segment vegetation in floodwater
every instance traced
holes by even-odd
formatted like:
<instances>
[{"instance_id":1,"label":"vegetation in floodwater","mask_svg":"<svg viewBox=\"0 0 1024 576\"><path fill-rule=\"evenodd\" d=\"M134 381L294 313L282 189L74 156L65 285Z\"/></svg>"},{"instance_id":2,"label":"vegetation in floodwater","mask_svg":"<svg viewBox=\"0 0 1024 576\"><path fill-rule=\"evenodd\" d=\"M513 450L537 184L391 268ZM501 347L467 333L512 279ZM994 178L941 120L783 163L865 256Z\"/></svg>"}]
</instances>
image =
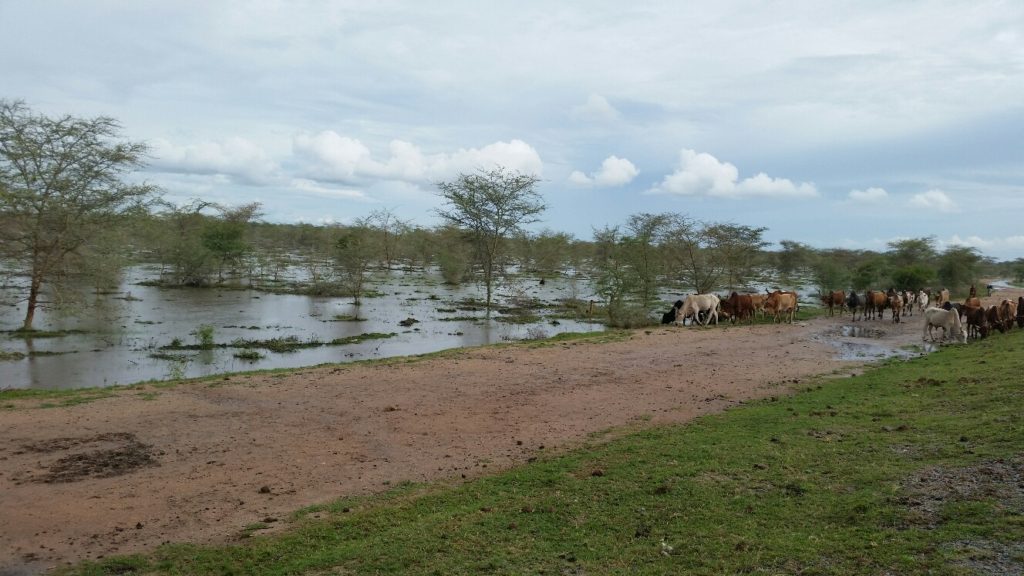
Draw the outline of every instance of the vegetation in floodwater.
<instances>
[{"instance_id":1,"label":"vegetation in floodwater","mask_svg":"<svg viewBox=\"0 0 1024 576\"><path fill-rule=\"evenodd\" d=\"M249 361L256 361L264 358L264 355L255 350L250 349L246 349L234 353L233 356L236 358Z\"/></svg>"},{"instance_id":2,"label":"vegetation in floodwater","mask_svg":"<svg viewBox=\"0 0 1024 576\"><path fill-rule=\"evenodd\" d=\"M861 376L815 380L792 396L766 398L682 425L658 426L638 420L628 428L590 437L585 446L563 454L540 453L528 463L509 471L461 483L399 484L384 494L352 497L296 511L283 531L222 545L166 544L150 554L108 558L62 569L66 575L161 574L324 574L328 573L449 574L499 573L504 574L738 574L742 573L831 574L1017 574L1023 567L1020 477L1024 472L1024 397L1019 391L1024 333L1017 332L964 346L948 347L928 356L869 369Z\"/></svg>"},{"instance_id":3,"label":"vegetation in floodwater","mask_svg":"<svg viewBox=\"0 0 1024 576\"><path fill-rule=\"evenodd\" d=\"M397 333L366 333L358 335L334 339L328 342L323 342L314 338L303 340L294 335L262 340L238 338L229 343L212 344L211 348L239 348L248 350L263 349L277 353L287 353L306 348L315 348L325 346L338 346L358 343L368 340L388 338L393 337ZM204 349L201 344L189 345L181 344L179 340L176 346L174 342L169 345L161 347L161 350L199 350Z\"/></svg>"},{"instance_id":4,"label":"vegetation in floodwater","mask_svg":"<svg viewBox=\"0 0 1024 576\"><path fill-rule=\"evenodd\" d=\"M331 341L328 345L345 345L354 344L370 340L391 338L397 335L397 333L392 332L390 333L366 333L349 337L338 338Z\"/></svg>"},{"instance_id":5,"label":"vegetation in floodwater","mask_svg":"<svg viewBox=\"0 0 1024 576\"><path fill-rule=\"evenodd\" d=\"M207 324L202 324L197 329L195 333L198 349L205 350L209 350L215 348L214 333L214 326Z\"/></svg>"},{"instance_id":6,"label":"vegetation in floodwater","mask_svg":"<svg viewBox=\"0 0 1024 576\"><path fill-rule=\"evenodd\" d=\"M499 322L511 324L535 324L543 320L540 316L533 314L520 314L510 315L502 314L495 317L495 320Z\"/></svg>"},{"instance_id":7,"label":"vegetation in floodwater","mask_svg":"<svg viewBox=\"0 0 1024 576\"><path fill-rule=\"evenodd\" d=\"M19 329L4 332L11 338L30 339L57 338L73 335L87 334L82 330L63 330L53 331L30 329Z\"/></svg>"},{"instance_id":8,"label":"vegetation in floodwater","mask_svg":"<svg viewBox=\"0 0 1024 576\"><path fill-rule=\"evenodd\" d=\"M367 318L352 315L344 314L337 314L329 321L346 322L363 322L367 321Z\"/></svg>"},{"instance_id":9,"label":"vegetation in floodwater","mask_svg":"<svg viewBox=\"0 0 1024 576\"><path fill-rule=\"evenodd\" d=\"M23 359L27 356L24 353L15 351L9 351L0 349L0 361L15 361Z\"/></svg>"}]
</instances>

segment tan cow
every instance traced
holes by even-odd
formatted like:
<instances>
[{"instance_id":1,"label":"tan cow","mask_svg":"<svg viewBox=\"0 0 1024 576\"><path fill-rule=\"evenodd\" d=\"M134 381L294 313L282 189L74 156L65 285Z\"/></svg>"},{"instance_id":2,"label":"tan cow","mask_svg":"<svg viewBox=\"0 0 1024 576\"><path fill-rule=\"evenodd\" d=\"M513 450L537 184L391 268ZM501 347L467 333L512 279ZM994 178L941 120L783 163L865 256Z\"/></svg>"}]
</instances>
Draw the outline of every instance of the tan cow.
<instances>
[{"instance_id":1,"label":"tan cow","mask_svg":"<svg viewBox=\"0 0 1024 576\"><path fill-rule=\"evenodd\" d=\"M821 298L822 304L829 310L829 316L833 316L837 307L841 315L846 305L846 293L842 290L825 293Z\"/></svg>"},{"instance_id":2,"label":"tan cow","mask_svg":"<svg viewBox=\"0 0 1024 576\"><path fill-rule=\"evenodd\" d=\"M1017 315L1017 303L1007 299L1004 299L999 305L1000 316L1006 331L1011 330L1014 324L1014 321Z\"/></svg>"},{"instance_id":3,"label":"tan cow","mask_svg":"<svg viewBox=\"0 0 1024 576\"><path fill-rule=\"evenodd\" d=\"M790 292L775 291L767 296L765 303L765 309L766 313L771 313L776 323L781 322L781 316L788 316L787 322L792 324L797 305L797 300L796 293Z\"/></svg>"},{"instance_id":4,"label":"tan cow","mask_svg":"<svg viewBox=\"0 0 1024 576\"><path fill-rule=\"evenodd\" d=\"M754 312L760 316L763 317L765 313L765 301L767 298L766 294L755 293L757 294L751 294L751 302Z\"/></svg>"}]
</instances>

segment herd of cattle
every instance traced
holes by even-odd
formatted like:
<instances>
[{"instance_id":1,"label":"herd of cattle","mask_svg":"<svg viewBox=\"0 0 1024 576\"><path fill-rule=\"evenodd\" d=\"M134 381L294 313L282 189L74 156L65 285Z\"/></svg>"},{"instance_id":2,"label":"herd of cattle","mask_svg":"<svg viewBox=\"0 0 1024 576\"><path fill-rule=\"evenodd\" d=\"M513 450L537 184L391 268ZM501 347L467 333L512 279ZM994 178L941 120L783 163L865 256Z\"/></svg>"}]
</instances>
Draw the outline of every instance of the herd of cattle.
<instances>
[{"instance_id":1,"label":"herd of cattle","mask_svg":"<svg viewBox=\"0 0 1024 576\"><path fill-rule=\"evenodd\" d=\"M942 328L942 340L953 339L966 342L968 338L986 338L994 329L1002 333L1010 330L1015 322L1019 328L1024 328L1024 296L1015 301L1004 299L998 305L983 306L972 285L969 297L963 303L951 302L948 289L938 291L922 290L917 292L897 290L856 292L835 291L822 296L822 303L831 317L837 313L852 313L852 320L883 319L884 311L889 310L891 322L899 323L904 316L913 316L916 310L925 317L923 338L934 340L936 328ZM733 292L725 299L713 294L695 294L676 302L670 311L663 314L662 323L682 325L689 319L692 325L706 326L713 320L717 325L720 314L733 322L754 321L755 316L772 317L777 322L786 321L792 323L798 304L797 293L777 290L773 292L744 294Z\"/></svg>"},{"instance_id":2,"label":"herd of cattle","mask_svg":"<svg viewBox=\"0 0 1024 576\"><path fill-rule=\"evenodd\" d=\"M734 322L747 320L752 323L755 317L771 315L776 322L780 322L784 319L791 323L798 308L797 293L777 290L773 292L746 294L731 293L725 300L714 294L697 294L687 296L685 300L678 300L671 309L663 315L661 323L683 325L689 319L692 325L699 324L706 327L713 319L716 325L720 315Z\"/></svg>"}]
</instances>

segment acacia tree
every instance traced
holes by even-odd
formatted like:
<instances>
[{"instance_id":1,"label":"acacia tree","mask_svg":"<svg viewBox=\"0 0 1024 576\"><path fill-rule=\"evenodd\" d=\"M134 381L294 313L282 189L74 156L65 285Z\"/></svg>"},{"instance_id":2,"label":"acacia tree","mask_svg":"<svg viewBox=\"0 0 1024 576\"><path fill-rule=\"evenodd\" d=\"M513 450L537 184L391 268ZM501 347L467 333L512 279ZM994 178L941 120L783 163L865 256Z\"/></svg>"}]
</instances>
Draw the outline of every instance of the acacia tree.
<instances>
[{"instance_id":1,"label":"acacia tree","mask_svg":"<svg viewBox=\"0 0 1024 576\"><path fill-rule=\"evenodd\" d=\"M343 285L353 296L353 303L357 306L361 304L365 284L370 266L374 260L376 248L371 241L371 229L362 223L347 228L335 239L333 256Z\"/></svg>"},{"instance_id":2,"label":"acacia tree","mask_svg":"<svg viewBox=\"0 0 1024 576\"><path fill-rule=\"evenodd\" d=\"M360 225L379 234L379 243L386 269L391 271L393 261L397 258L399 250L399 241L410 228L410 224L398 218L391 209L378 209L373 211L365 218L360 221Z\"/></svg>"},{"instance_id":3,"label":"acacia tree","mask_svg":"<svg viewBox=\"0 0 1024 576\"><path fill-rule=\"evenodd\" d=\"M977 249L973 247L955 245L947 248L939 257L937 276L944 286L955 292L966 292L968 287L976 282L980 274L980 269L983 259Z\"/></svg>"},{"instance_id":4,"label":"acacia tree","mask_svg":"<svg viewBox=\"0 0 1024 576\"><path fill-rule=\"evenodd\" d=\"M764 227L753 227L728 223L716 223L705 226L705 233L716 260L720 263L726 286L730 291L744 285L752 274L757 256L769 243L762 240L762 234L768 229Z\"/></svg>"},{"instance_id":5,"label":"acacia tree","mask_svg":"<svg viewBox=\"0 0 1024 576\"><path fill-rule=\"evenodd\" d=\"M68 115L54 118L32 112L23 102L0 100L0 223L0 250L29 280L23 329L32 330L36 308L50 303L42 300L42 288L67 276L80 261L89 244L100 233L113 228L124 215L154 194L155 188L148 185L127 184L121 180L124 175L141 167L147 148L146 144L121 140L119 123L110 117L79 118Z\"/></svg>"},{"instance_id":6,"label":"acacia tree","mask_svg":"<svg viewBox=\"0 0 1024 576\"><path fill-rule=\"evenodd\" d=\"M546 207L535 188L539 181L537 176L499 167L488 171L482 170L472 174L459 174L454 181L437 183L437 187L446 204L436 212L447 222L465 230L469 233L480 260L486 292L486 308L490 310L495 272L498 265L503 242L509 235L520 230L523 225L536 222Z\"/></svg>"},{"instance_id":7,"label":"acacia tree","mask_svg":"<svg viewBox=\"0 0 1024 576\"><path fill-rule=\"evenodd\" d=\"M671 227L666 233L665 249L675 269L680 270L682 282L693 287L699 293L708 293L717 286L722 274L721 264L716 261L713 252L713 238L707 233L707 226L698 223L686 217L679 215Z\"/></svg>"},{"instance_id":8,"label":"acacia tree","mask_svg":"<svg viewBox=\"0 0 1024 576\"><path fill-rule=\"evenodd\" d=\"M642 307L647 308L655 301L657 296L658 280L665 268L663 255L659 250L667 232L678 220L678 216L671 213L655 214L642 213L629 216L626 226L629 232L631 241L627 242L629 248L630 262L636 277L636 292Z\"/></svg>"},{"instance_id":9,"label":"acacia tree","mask_svg":"<svg viewBox=\"0 0 1024 576\"><path fill-rule=\"evenodd\" d=\"M254 202L237 207L227 207L212 205L221 212L221 217L207 223L202 232L201 237L202 244L216 259L218 263L218 282L224 282L224 268L229 265L237 266L250 247L246 237L246 233L250 223L261 216L261 203Z\"/></svg>"}]
</instances>

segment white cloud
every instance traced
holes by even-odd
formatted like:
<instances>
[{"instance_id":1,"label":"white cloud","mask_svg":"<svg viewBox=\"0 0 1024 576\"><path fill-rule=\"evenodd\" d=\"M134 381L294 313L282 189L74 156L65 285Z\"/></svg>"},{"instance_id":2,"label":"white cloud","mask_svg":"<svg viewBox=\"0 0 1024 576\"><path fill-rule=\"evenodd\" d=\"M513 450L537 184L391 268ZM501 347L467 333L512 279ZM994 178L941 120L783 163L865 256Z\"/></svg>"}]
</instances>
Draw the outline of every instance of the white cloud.
<instances>
[{"instance_id":1,"label":"white cloud","mask_svg":"<svg viewBox=\"0 0 1024 576\"><path fill-rule=\"evenodd\" d=\"M592 186L605 187L621 186L629 183L640 173L635 165L627 159L618 157L613 155L605 159L602 163L600 170L588 176L579 171L573 171L569 178L570 182L577 185L588 187Z\"/></svg>"},{"instance_id":2,"label":"white cloud","mask_svg":"<svg viewBox=\"0 0 1024 576\"><path fill-rule=\"evenodd\" d=\"M344 136L329 130L314 135L304 134L294 137L293 151L305 164L310 176L319 179L346 181L375 178L413 182L438 180L452 177L457 174L501 166L512 170L541 176L543 164L535 148L520 140L499 141L480 148L461 149L447 154L426 155L414 144L400 140L393 140L389 145L389 156L385 159L375 159L370 149L359 140Z\"/></svg>"},{"instance_id":3,"label":"white cloud","mask_svg":"<svg viewBox=\"0 0 1024 576\"><path fill-rule=\"evenodd\" d=\"M865 190L851 190L849 193L849 199L854 202L863 203L879 203L889 198L889 195L887 191L881 188L872 187Z\"/></svg>"},{"instance_id":4,"label":"white cloud","mask_svg":"<svg viewBox=\"0 0 1024 576\"><path fill-rule=\"evenodd\" d=\"M450 155L437 155L430 158L434 161L432 179L449 178L459 172L470 172L481 168L488 169L500 166L519 172L541 176L543 171L543 163L537 151L527 143L514 138L509 142L499 141L479 149L461 149Z\"/></svg>"},{"instance_id":5,"label":"white cloud","mask_svg":"<svg viewBox=\"0 0 1024 576\"><path fill-rule=\"evenodd\" d=\"M1000 251L1024 249L1024 235L1017 235L1002 237L985 238L975 235L970 235L966 237L962 237L955 233L945 244L950 245L970 246L987 251L996 250Z\"/></svg>"},{"instance_id":6,"label":"white cloud","mask_svg":"<svg viewBox=\"0 0 1024 576\"><path fill-rule=\"evenodd\" d=\"M940 190L934 189L923 193L915 194L909 201L909 206L947 213L955 213L961 211L955 203L946 193Z\"/></svg>"},{"instance_id":7,"label":"white cloud","mask_svg":"<svg viewBox=\"0 0 1024 576\"><path fill-rule=\"evenodd\" d=\"M762 172L752 177L740 180L738 170L733 164L720 161L708 153L699 153L690 149L682 149L680 155L679 166L675 172L665 177L659 185L649 192L682 195L703 195L715 197L735 198L761 196L812 197L819 195L813 183L802 183L798 185L787 179L771 177Z\"/></svg>"},{"instance_id":8,"label":"white cloud","mask_svg":"<svg viewBox=\"0 0 1024 576\"><path fill-rule=\"evenodd\" d=\"M219 141L210 141L178 146L165 139L157 139L151 142L152 167L159 171L230 176L244 183L255 184L265 184L272 180L278 171L277 163L273 161L264 149L250 140L239 137L232 137Z\"/></svg>"},{"instance_id":9,"label":"white cloud","mask_svg":"<svg viewBox=\"0 0 1024 576\"><path fill-rule=\"evenodd\" d=\"M618 111L605 97L598 94L591 94L584 104L576 106L572 110L571 117L576 120L596 122L609 122L617 120L621 114Z\"/></svg>"},{"instance_id":10,"label":"white cloud","mask_svg":"<svg viewBox=\"0 0 1024 576\"><path fill-rule=\"evenodd\" d=\"M306 179L293 179L290 184L291 189L302 194L322 197L363 200L367 199L366 194L358 190L336 188L320 184L315 181Z\"/></svg>"}]
</instances>

